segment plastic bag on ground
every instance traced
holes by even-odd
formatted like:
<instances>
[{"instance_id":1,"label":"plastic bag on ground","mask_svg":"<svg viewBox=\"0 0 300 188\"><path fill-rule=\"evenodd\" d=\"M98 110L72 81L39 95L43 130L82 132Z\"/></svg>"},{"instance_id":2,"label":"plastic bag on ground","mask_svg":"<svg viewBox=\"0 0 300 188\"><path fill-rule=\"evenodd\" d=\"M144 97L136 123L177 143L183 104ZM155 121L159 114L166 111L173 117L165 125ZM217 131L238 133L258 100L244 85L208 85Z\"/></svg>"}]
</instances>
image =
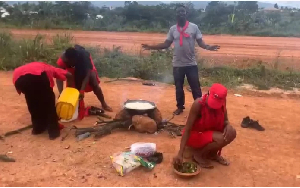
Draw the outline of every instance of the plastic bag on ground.
<instances>
[{"instance_id":1,"label":"plastic bag on ground","mask_svg":"<svg viewBox=\"0 0 300 188\"><path fill-rule=\"evenodd\" d=\"M146 169L152 170L155 166L156 164L152 162L149 162L143 159L142 157L136 156L136 158L140 163L142 166L148 168Z\"/></svg>"},{"instance_id":2,"label":"plastic bag on ground","mask_svg":"<svg viewBox=\"0 0 300 188\"><path fill-rule=\"evenodd\" d=\"M137 156L130 152L122 152L120 153L116 153L111 156L110 157L113 165L116 170L120 176L123 176L133 170L141 166L141 163L137 160Z\"/></svg>"},{"instance_id":3,"label":"plastic bag on ground","mask_svg":"<svg viewBox=\"0 0 300 188\"><path fill-rule=\"evenodd\" d=\"M131 152L138 156L143 157L149 157L153 155L156 151L156 144L154 143L147 143L137 142L139 143L135 143L131 145Z\"/></svg>"}]
</instances>

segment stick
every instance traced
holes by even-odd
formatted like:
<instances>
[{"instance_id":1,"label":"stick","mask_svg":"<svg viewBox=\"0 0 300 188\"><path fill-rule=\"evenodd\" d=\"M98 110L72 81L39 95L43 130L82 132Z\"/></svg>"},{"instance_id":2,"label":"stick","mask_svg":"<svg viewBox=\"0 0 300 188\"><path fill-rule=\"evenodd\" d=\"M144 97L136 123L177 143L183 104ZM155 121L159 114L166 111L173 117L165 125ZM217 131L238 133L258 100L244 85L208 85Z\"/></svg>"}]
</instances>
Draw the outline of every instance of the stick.
<instances>
[{"instance_id":1,"label":"stick","mask_svg":"<svg viewBox=\"0 0 300 188\"><path fill-rule=\"evenodd\" d=\"M61 138L61 141L64 141L68 136L72 129L79 129L74 125L73 125L66 134L66 135Z\"/></svg>"},{"instance_id":2,"label":"stick","mask_svg":"<svg viewBox=\"0 0 300 188\"><path fill-rule=\"evenodd\" d=\"M142 80L137 79L123 78L117 78L117 79L106 81L103 82L106 83L118 81L134 81L141 82Z\"/></svg>"},{"instance_id":3,"label":"stick","mask_svg":"<svg viewBox=\"0 0 300 188\"><path fill-rule=\"evenodd\" d=\"M171 118L168 120L167 119L167 123L171 121L173 118L174 120L175 115L173 114Z\"/></svg>"},{"instance_id":4,"label":"stick","mask_svg":"<svg viewBox=\"0 0 300 188\"><path fill-rule=\"evenodd\" d=\"M112 82L117 81L120 79L118 78L113 80L104 81L104 83L108 83Z\"/></svg>"},{"instance_id":5,"label":"stick","mask_svg":"<svg viewBox=\"0 0 300 188\"><path fill-rule=\"evenodd\" d=\"M0 160L4 162L15 162L15 159L11 158L6 155L0 155Z\"/></svg>"},{"instance_id":6,"label":"stick","mask_svg":"<svg viewBox=\"0 0 300 188\"><path fill-rule=\"evenodd\" d=\"M97 119L100 120L96 122L103 123L110 123L118 120L107 121L103 120L100 116L97 116Z\"/></svg>"},{"instance_id":7,"label":"stick","mask_svg":"<svg viewBox=\"0 0 300 188\"><path fill-rule=\"evenodd\" d=\"M7 132L2 136L0 136L0 139L4 140L4 138L15 134L18 134L24 131L33 127L32 125L29 125L22 128L19 128L19 129Z\"/></svg>"},{"instance_id":8,"label":"stick","mask_svg":"<svg viewBox=\"0 0 300 188\"><path fill-rule=\"evenodd\" d=\"M103 117L108 119L112 119L111 116L104 114L99 114L100 117Z\"/></svg>"}]
</instances>

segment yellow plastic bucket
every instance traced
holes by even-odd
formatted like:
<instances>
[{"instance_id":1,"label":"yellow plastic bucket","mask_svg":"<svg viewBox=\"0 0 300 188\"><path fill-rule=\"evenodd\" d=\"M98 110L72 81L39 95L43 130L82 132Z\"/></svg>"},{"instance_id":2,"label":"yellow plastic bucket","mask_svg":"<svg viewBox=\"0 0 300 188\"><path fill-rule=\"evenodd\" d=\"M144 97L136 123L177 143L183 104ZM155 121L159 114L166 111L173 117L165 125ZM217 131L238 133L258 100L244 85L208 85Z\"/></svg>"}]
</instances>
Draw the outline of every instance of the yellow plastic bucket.
<instances>
[{"instance_id":1,"label":"yellow plastic bucket","mask_svg":"<svg viewBox=\"0 0 300 188\"><path fill-rule=\"evenodd\" d=\"M76 109L75 109L78 103L79 99L79 92L78 90L74 88L66 87L61 94L56 105L56 111L59 118L66 120L70 120L75 112Z\"/></svg>"}]
</instances>

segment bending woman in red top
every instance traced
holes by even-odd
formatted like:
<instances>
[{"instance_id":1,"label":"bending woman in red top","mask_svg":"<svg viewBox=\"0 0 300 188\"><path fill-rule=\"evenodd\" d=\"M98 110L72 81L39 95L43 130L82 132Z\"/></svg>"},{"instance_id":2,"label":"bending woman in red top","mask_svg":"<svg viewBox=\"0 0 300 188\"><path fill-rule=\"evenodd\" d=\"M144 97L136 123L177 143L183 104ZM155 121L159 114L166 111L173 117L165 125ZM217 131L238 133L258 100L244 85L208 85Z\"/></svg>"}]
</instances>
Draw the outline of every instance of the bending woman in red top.
<instances>
[{"instance_id":1,"label":"bending woman in red top","mask_svg":"<svg viewBox=\"0 0 300 188\"><path fill-rule=\"evenodd\" d=\"M112 108L108 106L106 102L102 91L99 85L100 82L97 71L95 67L92 59L90 53L85 50L85 48L79 45L75 45L74 47L68 48L58 60L57 64L60 68L65 69L72 73L75 79L75 84L71 86L67 85L69 87L73 87L79 90L81 94L81 97L83 97L84 93L93 91L97 97L101 104L104 110L112 112ZM63 89L63 84L61 80L57 80L57 86L60 93L61 93Z\"/></svg>"},{"instance_id":2,"label":"bending woman in red top","mask_svg":"<svg viewBox=\"0 0 300 188\"><path fill-rule=\"evenodd\" d=\"M72 74L66 71L41 62L33 62L22 66L15 69L13 75L13 82L19 94L24 93L28 109L31 115L32 127L33 125L32 135L40 134L47 130L49 134L49 138L52 140L60 136L60 128L64 128L59 125L55 105L55 95L53 91L54 81L53 77L59 79L63 81L68 79L68 82L72 80Z\"/></svg>"},{"instance_id":3,"label":"bending woman in red top","mask_svg":"<svg viewBox=\"0 0 300 188\"><path fill-rule=\"evenodd\" d=\"M223 85L219 84L213 84L209 91L209 93L198 99L194 102L191 108L184 132L181 140L180 149L177 156L174 159L174 163L182 163L183 159L183 153L186 146L191 147L195 149L194 160L198 162L201 167L206 168L213 168L209 160L210 159L218 162L224 165L229 165L229 162L221 156L221 149L232 142L236 136L236 132L234 128L229 124L228 119L226 106L226 102L227 90Z\"/></svg>"}]
</instances>

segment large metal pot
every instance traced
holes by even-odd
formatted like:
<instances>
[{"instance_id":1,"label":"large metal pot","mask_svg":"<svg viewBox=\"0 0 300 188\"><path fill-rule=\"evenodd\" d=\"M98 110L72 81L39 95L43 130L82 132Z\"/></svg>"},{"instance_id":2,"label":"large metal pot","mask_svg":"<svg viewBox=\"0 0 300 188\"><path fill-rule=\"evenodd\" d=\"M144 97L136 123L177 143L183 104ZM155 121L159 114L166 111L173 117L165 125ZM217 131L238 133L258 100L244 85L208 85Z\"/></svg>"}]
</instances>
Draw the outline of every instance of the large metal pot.
<instances>
[{"instance_id":1,"label":"large metal pot","mask_svg":"<svg viewBox=\"0 0 300 188\"><path fill-rule=\"evenodd\" d=\"M124 109L126 109L130 114L131 115L140 115L147 114L152 112L157 108L155 104L156 103L150 102L152 101L142 100L127 100L124 104ZM153 107L154 108L142 110L138 109L132 109L126 108L126 104L128 104L129 103L148 103L152 105Z\"/></svg>"}]
</instances>

